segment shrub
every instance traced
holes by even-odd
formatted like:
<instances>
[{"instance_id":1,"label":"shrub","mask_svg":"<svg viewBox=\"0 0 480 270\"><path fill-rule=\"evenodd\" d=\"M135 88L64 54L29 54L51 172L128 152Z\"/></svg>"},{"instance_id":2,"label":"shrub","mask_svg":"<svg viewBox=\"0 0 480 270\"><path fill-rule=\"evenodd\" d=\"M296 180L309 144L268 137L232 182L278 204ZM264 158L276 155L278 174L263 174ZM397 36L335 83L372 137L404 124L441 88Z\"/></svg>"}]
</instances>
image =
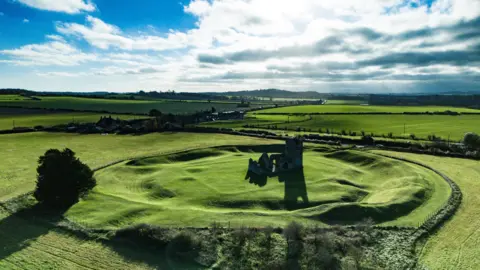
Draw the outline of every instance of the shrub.
<instances>
[{"instance_id":1,"label":"shrub","mask_svg":"<svg viewBox=\"0 0 480 270\"><path fill-rule=\"evenodd\" d=\"M194 234L190 232L184 231L177 234L171 241L168 246L168 250L170 254L178 258L193 259L198 255L200 248L200 243Z\"/></svg>"},{"instance_id":2,"label":"shrub","mask_svg":"<svg viewBox=\"0 0 480 270\"><path fill-rule=\"evenodd\" d=\"M302 240L303 238L303 229L304 231L303 225L294 221L290 223L289 223L285 229L284 230L284 235L287 240Z\"/></svg>"},{"instance_id":3,"label":"shrub","mask_svg":"<svg viewBox=\"0 0 480 270\"><path fill-rule=\"evenodd\" d=\"M39 165L37 169L37 183L34 195L39 202L50 206L59 208L68 207L77 202L79 198L85 195L96 185L96 181L93 176L93 172L90 168L75 157L75 153L71 150L67 148L62 151L55 149L50 149L42 156L38 160Z\"/></svg>"},{"instance_id":4,"label":"shrub","mask_svg":"<svg viewBox=\"0 0 480 270\"><path fill-rule=\"evenodd\" d=\"M466 133L464 137L463 142L466 147L470 149L475 149L480 147L480 137L478 134L474 133Z\"/></svg>"}]
</instances>

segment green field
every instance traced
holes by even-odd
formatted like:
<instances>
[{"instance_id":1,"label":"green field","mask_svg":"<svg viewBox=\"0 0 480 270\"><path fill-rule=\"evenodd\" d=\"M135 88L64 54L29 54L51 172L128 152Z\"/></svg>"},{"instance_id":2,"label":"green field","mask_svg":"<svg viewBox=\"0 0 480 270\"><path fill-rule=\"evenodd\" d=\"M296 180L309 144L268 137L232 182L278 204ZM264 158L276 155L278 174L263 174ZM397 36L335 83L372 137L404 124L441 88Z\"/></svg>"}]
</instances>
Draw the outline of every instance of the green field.
<instances>
[{"instance_id":1,"label":"green field","mask_svg":"<svg viewBox=\"0 0 480 270\"><path fill-rule=\"evenodd\" d=\"M63 149L67 147L73 150L86 163L93 168L101 166L120 159L132 158L140 156L189 149L229 144L249 143L254 144L271 143L271 140L215 134L177 133L179 134L166 133L137 136L117 135L86 135L59 133L49 133L37 132L35 133L0 135L0 147L2 155L0 166L0 201L5 200L17 195L33 190L35 186L37 161L38 157L51 148Z\"/></svg>"},{"instance_id":2,"label":"green field","mask_svg":"<svg viewBox=\"0 0 480 270\"><path fill-rule=\"evenodd\" d=\"M211 123L203 123L204 126L232 128L240 128L247 124L259 126L261 128L268 128L269 125L275 125L279 128L286 127L290 129L303 128L311 132L319 132L320 128L325 133L327 129L334 133L341 133L344 129L348 134L350 130L360 135L362 130L368 134L373 133L378 136L387 135L392 132L394 136L398 136L409 137L410 134L414 134L419 138L425 138L433 134L444 139L461 140L467 132L473 132L480 133L480 115L461 115L457 116L437 115L312 115L312 120L307 116L290 116L290 123L287 123L289 115L273 115L249 114L244 120L209 122Z\"/></svg>"},{"instance_id":3,"label":"green field","mask_svg":"<svg viewBox=\"0 0 480 270\"><path fill-rule=\"evenodd\" d=\"M14 108L0 108L0 130L4 130L11 129L15 127L32 127L40 125L43 126L52 126L62 124L73 123L71 122L79 123L96 122L103 116L108 116L108 114L92 113L75 113L55 112L43 110L37 110ZM127 120L138 118L140 116L128 115L114 115L111 117Z\"/></svg>"},{"instance_id":4,"label":"green field","mask_svg":"<svg viewBox=\"0 0 480 270\"><path fill-rule=\"evenodd\" d=\"M421 251L420 262L426 265L430 269L477 269L480 264L480 229L480 198L477 193L480 189L480 162L470 160L403 153L379 151L381 153L385 153L389 155L403 157L423 163L437 169L448 176L460 187L463 197L460 207L452 218L436 233L429 238L426 244Z\"/></svg>"},{"instance_id":5,"label":"green field","mask_svg":"<svg viewBox=\"0 0 480 270\"><path fill-rule=\"evenodd\" d=\"M458 112L471 112L480 113L480 110L456 107L434 106L380 106L358 105L303 105L301 106L294 106L277 108L267 109L261 111L257 111L258 114L287 114L296 113L300 114L321 113L371 113L388 112L392 113L415 112L443 112L448 110Z\"/></svg>"},{"instance_id":6,"label":"green field","mask_svg":"<svg viewBox=\"0 0 480 270\"><path fill-rule=\"evenodd\" d=\"M368 102L369 101L361 100L327 100L326 103L326 105L358 105L367 104Z\"/></svg>"},{"instance_id":7,"label":"green field","mask_svg":"<svg viewBox=\"0 0 480 270\"><path fill-rule=\"evenodd\" d=\"M241 128L246 125L280 125L289 121L297 123L305 121L310 118L306 116L299 116L277 115L261 115L259 114L255 115L251 114L247 114L244 119L240 120L224 120L212 122L206 122L199 125L204 126L220 128Z\"/></svg>"},{"instance_id":8,"label":"green field","mask_svg":"<svg viewBox=\"0 0 480 270\"><path fill-rule=\"evenodd\" d=\"M284 225L293 220L311 224L354 224L370 217L377 223L392 225L415 227L444 203L449 195L449 188L445 181L434 173L418 166L370 154L317 147L311 148L304 153L304 170L279 176L254 184L244 179L249 157L256 158L265 150L282 149L284 145L257 146L240 145L202 149L127 161L101 170L96 173L98 185L90 195L68 211L66 217L91 227L111 229L139 223L173 226L207 226L214 221L233 226L247 226ZM284 198L295 198L296 204L292 210L284 205Z\"/></svg>"},{"instance_id":9,"label":"green field","mask_svg":"<svg viewBox=\"0 0 480 270\"><path fill-rule=\"evenodd\" d=\"M154 100L150 101L144 100L126 100L104 99L85 98L73 97L40 97L41 100L23 99L19 97L20 100L12 99L11 96L6 96L11 98L6 100L0 99L0 106L18 106L28 108L66 109L75 110L104 111L119 113L128 113L147 114L152 109L156 109L164 113L182 114L193 113L199 111L210 110L213 106L218 111L242 110L246 108L238 108L237 103L225 102L190 101L186 102L182 102L163 100ZM263 106L261 105L252 103L251 108Z\"/></svg>"},{"instance_id":10,"label":"green field","mask_svg":"<svg viewBox=\"0 0 480 270\"><path fill-rule=\"evenodd\" d=\"M25 216L18 214L10 215L0 207L0 238L2 248L0 250L0 269L154 269L144 262L155 260L162 266L162 260L161 256L150 254L147 252L141 252L134 248L126 246L108 246L100 242L93 241L82 237L71 234L44 222L41 222L30 216ZM143 262L138 259L143 257Z\"/></svg>"}]
</instances>

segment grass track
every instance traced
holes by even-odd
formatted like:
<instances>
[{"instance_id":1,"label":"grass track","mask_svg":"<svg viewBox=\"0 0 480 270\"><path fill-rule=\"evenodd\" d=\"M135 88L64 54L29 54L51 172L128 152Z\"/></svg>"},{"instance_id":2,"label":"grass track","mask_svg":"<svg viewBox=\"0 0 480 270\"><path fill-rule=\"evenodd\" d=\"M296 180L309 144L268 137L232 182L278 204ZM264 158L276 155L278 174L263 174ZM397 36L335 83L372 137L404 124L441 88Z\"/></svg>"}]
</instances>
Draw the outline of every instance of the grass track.
<instances>
[{"instance_id":1,"label":"grass track","mask_svg":"<svg viewBox=\"0 0 480 270\"><path fill-rule=\"evenodd\" d=\"M480 254L480 220L478 217L480 214L480 198L477 193L480 189L480 162L470 160L403 153L380 151L389 155L403 157L423 163L433 167L450 177L461 189L463 196L462 203L452 218L435 234L429 238L424 247L419 261L430 269L477 269L480 264L480 259L477 254Z\"/></svg>"}]
</instances>

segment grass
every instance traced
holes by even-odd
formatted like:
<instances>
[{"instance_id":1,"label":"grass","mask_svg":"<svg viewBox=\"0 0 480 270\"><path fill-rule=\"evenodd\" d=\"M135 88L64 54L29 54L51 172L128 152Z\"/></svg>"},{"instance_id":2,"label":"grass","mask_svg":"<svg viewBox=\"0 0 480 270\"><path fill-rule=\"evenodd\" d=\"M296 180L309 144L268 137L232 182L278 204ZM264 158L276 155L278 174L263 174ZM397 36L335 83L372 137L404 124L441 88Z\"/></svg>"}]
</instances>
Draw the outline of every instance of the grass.
<instances>
[{"instance_id":1,"label":"grass","mask_svg":"<svg viewBox=\"0 0 480 270\"><path fill-rule=\"evenodd\" d=\"M447 199L450 191L448 185L437 175L418 166L362 152L339 151L329 148L311 148L304 153L305 170L251 183L244 179L249 157L257 159L262 152L282 149L284 145L256 146L243 145L218 148L209 148L128 161L103 169L96 173L98 185L90 195L68 211L65 216L87 226L113 229L140 223L170 226L207 226L214 221L233 226L250 226L283 225L293 220L311 224L354 224L370 217L379 224L415 227L428 215L439 208ZM296 205L285 207L284 198L293 198Z\"/></svg>"},{"instance_id":2,"label":"grass","mask_svg":"<svg viewBox=\"0 0 480 270\"><path fill-rule=\"evenodd\" d=\"M43 110L38 110L15 108L0 108L0 130L12 129L14 127L33 127L38 125L45 126L50 126L75 122L83 123L90 122L96 122L103 116L108 116L108 114L90 113L74 113L54 112ZM114 118L118 117L118 118L126 120L137 118L139 116L127 115L113 115Z\"/></svg>"},{"instance_id":3,"label":"grass","mask_svg":"<svg viewBox=\"0 0 480 270\"><path fill-rule=\"evenodd\" d=\"M0 99L0 106L19 106L27 108L67 109L76 110L105 111L119 113L129 113L146 114L152 109L156 109L164 113L172 113L176 114L191 113L199 111L210 110L213 106L218 111L223 111L238 110L236 103L197 101L181 102L162 100L126 100L104 99L100 99L73 97L40 97L41 100L24 99L20 96L19 100L15 99ZM263 105L257 105L253 104L252 107L260 107Z\"/></svg>"},{"instance_id":4,"label":"grass","mask_svg":"<svg viewBox=\"0 0 480 270\"><path fill-rule=\"evenodd\" d=\"M144 155L163 153L185 149L199 148L219 145L245 143L258 144L271 143L271 140L216 134L167 133L161 134L150 134L141 136L99 135L84 135L60 133L46 133L39 132L35 133L0 135L0 145L2 160L0 164L0 201L5 200L17 195L33 190L35 186L37 161L38 157L44 154L46 150L53 148L62 149L67 147L73 150L81 160L93 168L101 166L120 159L131 158Z\"/></svg>"},{"instance_id":5,"label":"grass","mask_svg":"<svg viewBox=\"0 0 480 270\"><path fill-rule=\"evenodd\" d=\"M420 258L420 262L430 269L477 269L480 264L480 259L478 255L480 252L480 219L478 218L480 214L480 198L477 193L480 189L480 162L470 160L403 153L380 151L382 153L403 157L423 163L433 167L450 177L460 188L463 194L463 198L460 207L452 218L435 234L430 237L421 252Z\"/></svg>"},{"instance_id":6,"label":"grass","mask_svg":"<svg viewBox=\"0 0 480 270\"><path fill-rule=\"evenodd\" d=\"M393 113L414 112L441 112L449 110L457 112L475 112L479 114L480 110L471 109L467 108L453 107L437 106L381 106L359 105L337 105L309 105L285 107L278 108L266 109L261 111L257 111L257 113L276 113L280 114L301 113L307 114L312 113L344 113L367 112L389 112Z\"/></svg>"},{"instance_id":7,"label":"grass","mask_svg":"<svg viewBox=\"0 0 480 270\"><path fill-rule=\"evenodd\" d=\"M105 245L99 242L86 239L82 237L73 235L49 224L21 214L16 214L10 215L0 208L0 237L2 245L2 249L0 249L0 269L7 269L120 269L147 269L151 268L147 264L137 261L133 261L128 258L140 252L130 247L125 246L114 248Z\"/></svg>"},{"instance_id":8,"label":"grass","mask_svg":"<svg viewBox=\"0 0 480 270\"><path fill-rule=\"evenodd\" d=\"M360 105L368 103L368 101L364 100L327 100L326 106L327 105Z\"/></svg>"},{"instance_id":9,"label":"grass","mask_svg":"<svg viewBox=\"0 0 480 270\"><path fill-rule=\"evenodd\" d=\"M246 125L280 125L289 121L298 123L299 122L305 121L310 118L306 116L299 116L277 115L261 115L247 114L244 119L240 120L224 120L212 122L205 122L199 125L202 126L222 128L241 128Z\"/></svg>"},{"instance_id":10,"label":"grass","mask_svg":"<svg viewBox=\"0 0 480 270\"><path fill-rule=\"evenodd\" d=\"M328 128L330 132L340 133L344 129L347 133L354 130L359 136L362 130L368 134L373 133L377 135L388 135L391 131L394 136L400 136L409 137L410 134L414 134L419 138L425 138L433 134L447 140L450 135L450 140L462 140L466 132L473 132L480 133L480 127L478 123L480 120L480 115L462 115L458 116L436 115L313 115L311 120L306 116L290 116L290 123L287 123L288 119L288 115L271 115L249 114L245 120L227 121L221 121L213 123L204 123L205 126L239 128L246 124L260 125L265 128L269 125L277 125L278 128L288 127L289 129L304 128L313 132L318 132L320 128L324 133Z\"/></svg>"}]
</instances>

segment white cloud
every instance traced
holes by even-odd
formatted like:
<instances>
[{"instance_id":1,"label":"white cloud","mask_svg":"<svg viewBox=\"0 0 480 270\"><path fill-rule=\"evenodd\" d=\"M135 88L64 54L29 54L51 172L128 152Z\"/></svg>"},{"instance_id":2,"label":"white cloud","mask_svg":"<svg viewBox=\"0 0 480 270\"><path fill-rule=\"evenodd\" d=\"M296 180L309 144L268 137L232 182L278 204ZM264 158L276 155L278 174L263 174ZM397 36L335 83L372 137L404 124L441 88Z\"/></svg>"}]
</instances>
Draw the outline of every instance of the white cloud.
<instances>
[{"instance_id":1,"label":"white cloud","mask_svg":"<svg viewBox=\"0 0 480 270\"><path fill-rule=\"evenodd\" d=\"M164 37L144 35L136 36L130 36L125 34L116 26L108 24L97 18L91 16L87 16L86 21L87 25L83 25L75 23L57 23L57 31L62 34L76 36L84 39L93 46L102 49L117 48L125 50L154 50L159 51L186 47L187 41L187 35L184 33L173 31L167 33Z\"/></svg>"},{"instance_id":2,"label":"white cloud","mask_svg":"<svg viewBox=\"0 0 480 270\"><path fill-rule=\"evenodd\" d=\"M430 8L416 0L321 0L272 1L268 0L193 0L184 7L184 12L194 16L197 20L194 28L184 31L173 29L162 33L152 26L145 26L144 31L130 32L99 18L87 15L85 23L58 22L56 26L57 35L47 35L48 43L24 46L16 50L0 51L9 58L0 61L4 63L65 66L70 65L82 65L85 76L107 84L110 90L144 88L148 89L209 90L226 90L271 87L290 89L333 90L363 89L381 91L383 82L393 89L401 89L407 85L413 89L415 84L428 84L457 77L467 80L480 76L479 62L480 38L480 0L436 0ZM60 67L58 71L39 73L52 78L63 78L71 74ZM52 53L48 50L55 42L75 50ZM89 44L84 52L70 45L79 40ZM116 83L108 83L109 78Z\"/></svg>"},{"instance_id":3,"label":"white cloud","mask_svg":"<svg viewBox=\"0 0 480 270\"><path fill-rule=\"evenodd\" d=\"M28 19L24 18L22 22L25 23L29 23L30 21Z\"/></svg>"},{"instance_id":4,"label":"white cloud","mask_svg":"<svg viewBox=\"0 0 480 270\"><path fill-rule=\"evenodd\" d=\"M51 41L43 44L34 44L23 46L17 49L9 50L1 50L0 55L5 55L10 57L11 59L3 61L6 62L22 66L70 66L79 65L79 64L97 60L97 55L85 53L64 42L58 41Z\"/></svg>"},{"instance_id":5,"label":"white cloud","mask_svg":"<svg viewBox=\"0 0 480 270\"><path fill-rule=\"evenodd\" d=\"M91 12L96 10L95 5L89 1L81 0L16 0L22 3L33 8L50 11L61 12L72 14L83 12Z\"/></svg>"}]
</instances>

